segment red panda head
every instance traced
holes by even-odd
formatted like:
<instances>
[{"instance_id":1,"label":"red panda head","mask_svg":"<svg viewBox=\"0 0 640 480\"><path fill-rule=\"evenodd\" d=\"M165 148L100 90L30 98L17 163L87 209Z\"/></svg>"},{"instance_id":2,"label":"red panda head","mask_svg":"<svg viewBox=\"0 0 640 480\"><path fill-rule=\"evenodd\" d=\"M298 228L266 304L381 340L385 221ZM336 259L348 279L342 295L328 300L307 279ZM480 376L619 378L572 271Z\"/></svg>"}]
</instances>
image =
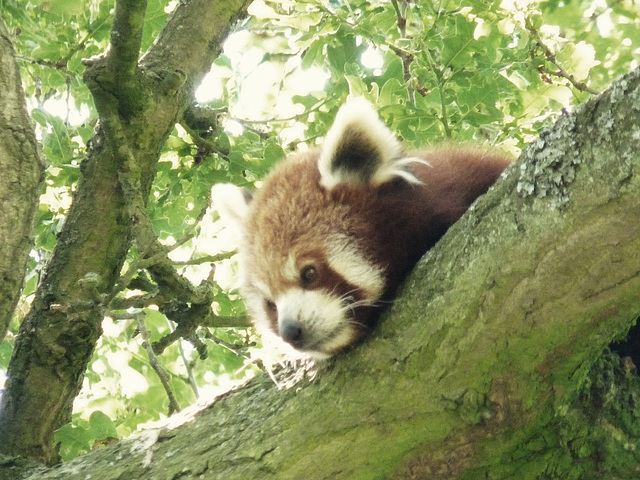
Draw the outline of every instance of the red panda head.
<instances>
[{"instance_id":1,"label":"red panda head","mask_svg":"<svg viewBox=\"0 0 640 480\"><path fill-rule=\"evenodd\" d=\"M389 300L402 280L418 260L498 177L510 162L502 153L475 148L446 146L406 156L400 144L365 100L354 100L341 107L321 149L293 155L277 166L265 179L255 198L232 185L216 185L211 193L218 212L238 226L243 239L239 249L243 281L242 292L255 324L267 344L278 338L289 346L317 357L326 357L341 350L362 336L371 325L379 306Z\"/></svg>"},{"instance_id":2,"label":"red panda head","mask_svg":"<svg viewBox=\"0 0 640 480\"><path fill-rule=\"evenodd\" d=\"M239 249L243 282L242 293L258 330L268 341L275 336L297 349L318 357L326 357L342 349L360 337L370 325L372 314L389 288L389 273L398 261L384 251L391 240L384 231L403 227L393 225L394 218L386 218L400 200L389 184L404 184L398 188L410 189L419 181L407 168L410 163L423 161L415 158L404 158L401 146L392 133L380 120L370 104L358 99L345 104L339 111L322 147L317 151L296 154L280 164L265 179L262 187L253 199L232 185L215 185L212 195L222 217L230 217L241 228L243 241Z\"/></svg>"}]
</instances>

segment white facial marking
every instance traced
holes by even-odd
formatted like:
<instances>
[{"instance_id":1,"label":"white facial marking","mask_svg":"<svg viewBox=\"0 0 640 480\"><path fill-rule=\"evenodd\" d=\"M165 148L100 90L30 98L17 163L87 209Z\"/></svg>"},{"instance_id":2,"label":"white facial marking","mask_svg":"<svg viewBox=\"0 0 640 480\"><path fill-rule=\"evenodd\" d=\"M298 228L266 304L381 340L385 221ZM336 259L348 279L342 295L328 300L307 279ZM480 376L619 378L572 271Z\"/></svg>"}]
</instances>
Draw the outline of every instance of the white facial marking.
<instances>
[{"instance_id":1,"label":"white facial marking","mask_svg":"<svg viewBox=\"0 0 640 480\"><path fill-rule=\"evenodd\" d=\"M337 297L320 291L293 288L276 300L278 311L278 324L285 320L292 320L297 322L301 327L304 333L305 341L304 349L316 354L326 355L349 344L353 338L354 331L349 318L347 305Z\"/></svg>"},{"instance_id":2,"label":"white facial marking","mask_svg":"<svg viewBox=\"0 0 640 480\"><path fill-rule=\"evenodd\" d=\"M267 284L259 280L255 279L252 282L252 284L253 288L258 291L260 296L264 299L270 299L272 298L272 294L270 289Z\"/></svg>"},{"instance_id":3,"label":"white facial marking","mask_svg":"<svg viewBox=\"0 0 640 480\"><path fill-rule=\"evenodd\" d=\"M359 252L356 245L345 236L339 235L329 240L327 247L327 255L329 264L331 268L348 282L353 285L364 291L366 295L366 299L371 302L378 300L382 294L385 284L383 269L377 266L371 262Z\"/></svg>"},{"instance_id":4,"label":"white facial marking","mask_svg":"<svg viewBox=\"0 0 640 480\"><path fill-rule=\"evenodd\" d=\"M299 273L296 264L296 259L293 254L289 254L285 263L283 267L283 273L284 277L290 281L295 282L299 279Z\"/></svg>"}]
</instances>

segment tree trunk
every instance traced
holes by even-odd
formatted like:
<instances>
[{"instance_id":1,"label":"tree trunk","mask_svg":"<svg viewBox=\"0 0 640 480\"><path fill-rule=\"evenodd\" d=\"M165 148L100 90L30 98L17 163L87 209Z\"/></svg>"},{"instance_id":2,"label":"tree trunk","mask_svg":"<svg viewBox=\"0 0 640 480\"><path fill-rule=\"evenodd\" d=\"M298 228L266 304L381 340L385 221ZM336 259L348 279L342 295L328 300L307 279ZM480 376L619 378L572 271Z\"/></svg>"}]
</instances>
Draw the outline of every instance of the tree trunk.
<instances>
[{"instance_id":1,"label":"tree trunk","mask_svg":"<svg viewBox=\"0 0 640 480\"><path fill-rule=\"evenodd\" d=\"M500 182L465 215L419 265L371 339L334 360L321 365L315 378L302 380L293 389L279 390L262 375L245 387L218 400L193 421L178 428L159 427L46 472L31 473L31 479L75 478L114 479L125 478L330 479L423 478L430 479L637 478L640 464L640 408L635 400L640 394L640 379L614 356L600 354L610 342L624 335L640 312L640 88L640 69L618 81L604 94L566 116L530 146Z\"/></svg>"},{"instance_id":2,"label":"tree trunk","mask_svg":"<svg viewBox=\"0 0 640 480\"><path fill-rule=\"evenodd\" d=\"M43 180L44 164L35 135L33 124L27 112L18 66L15 61L13 47L4 23L0 20L0 170L2 174L0 178L0 343L4 339L11 319L20 296L23 284L29 252L32 242L33 223L38 206L40 190Z\"/></svg>"},{"instance_id":3,"label":"tree trunk","mask_svg":"<svg viewBox=\"0 0 640 480\"><path fill-rule=\"evenodd\" d=\"M138 63L146 1L117 1L109 53L90 62L84 77L93 94L100 116L100 127L91 142L87 157L82 165L78 189L59 240L29 313L23 322L13 353L0 408L0 453L20 455L50 464L58 458L52 439L55 430L70 420L72 403L80 388L85 370L101 332L104 300L112 292L133 237L137 234L131 220L141 222L160 152L167 136L193 97L193 90L220 52L222 42L239 17L246 14L247 0L216 2L212 0L196 0L179 5L154 45ZM140 251L145 247L138 238Z\"/></svg>"}]
</instances>

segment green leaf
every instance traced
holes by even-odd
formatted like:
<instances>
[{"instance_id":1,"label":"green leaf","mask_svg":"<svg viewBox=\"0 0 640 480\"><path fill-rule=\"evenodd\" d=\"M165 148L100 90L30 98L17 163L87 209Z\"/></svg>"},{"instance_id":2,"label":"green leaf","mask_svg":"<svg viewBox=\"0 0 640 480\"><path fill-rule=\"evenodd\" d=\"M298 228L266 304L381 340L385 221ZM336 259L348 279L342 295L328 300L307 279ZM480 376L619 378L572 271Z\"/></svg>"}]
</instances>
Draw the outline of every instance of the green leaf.
<instances>
[{"instance_id":1,"label":"green leaf","mask_svg":"<svg viewBox=\"0 0 640 480\"><path fill-rule=\"evenodd\" d=\"M301 68L306 69L317 63L321 63L317 60L323 58L323 50L325 46L325 42L320 40L312 43L310 45L305 51L302 56Z\"/></svg>"},{"instance_id":2,"label":"green leaf","mask_svg":"<svg viewBox=\"0 0 640 480\"><path fill-rule=\"evenodd\" d=\"M90 451L90 443L93 438L89 432L89 429L81 426L70 424L66 424L54 433L54 440L59 443L59 453L63 460L69 460L78 456L83 453Z\"/></svg>"},{"instance_id":3,"label":"green leaf","mask_svg":"<svg viewBox=\"0 0 640 480\"><path fill-rule=\"evenodd\" d=\"M100 411L94 411L90 416L88 433L92 439L101 439L109 437L118 437L114 423L110 417Z\"/></svg>"},{"instance_id":4,"label":"green leaf","mask_svg":"<svg viewBox=\"0 0 640 480\"><path fill-rule=\"evenodd\" d=\"M281 146L274 142L270 142L265 146L264 153L264 157L266 164L270 166L274 164L280 160L285 157L285 153Z\"/></svg>"}]
</instances>

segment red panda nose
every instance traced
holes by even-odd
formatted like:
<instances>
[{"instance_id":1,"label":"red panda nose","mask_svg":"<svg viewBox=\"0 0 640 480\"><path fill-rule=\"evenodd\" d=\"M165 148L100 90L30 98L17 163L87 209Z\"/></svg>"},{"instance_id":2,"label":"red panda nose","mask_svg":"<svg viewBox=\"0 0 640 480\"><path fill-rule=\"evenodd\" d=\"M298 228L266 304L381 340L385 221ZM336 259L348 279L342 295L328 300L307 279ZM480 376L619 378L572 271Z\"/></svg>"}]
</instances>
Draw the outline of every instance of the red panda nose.
<instances>
[{"instance_id":1,"label":"red panda nose","mask_svg":"<svg viewBox=\"0 0 640 480\"><path fill-rule=\"evenodd\" d=\"M302 328L299 323L293 320L283 320L280 325L279 330L280 335L283 340L295 347L300 347L303 342L303 333Z\"/></svg>"}]
</instances>

